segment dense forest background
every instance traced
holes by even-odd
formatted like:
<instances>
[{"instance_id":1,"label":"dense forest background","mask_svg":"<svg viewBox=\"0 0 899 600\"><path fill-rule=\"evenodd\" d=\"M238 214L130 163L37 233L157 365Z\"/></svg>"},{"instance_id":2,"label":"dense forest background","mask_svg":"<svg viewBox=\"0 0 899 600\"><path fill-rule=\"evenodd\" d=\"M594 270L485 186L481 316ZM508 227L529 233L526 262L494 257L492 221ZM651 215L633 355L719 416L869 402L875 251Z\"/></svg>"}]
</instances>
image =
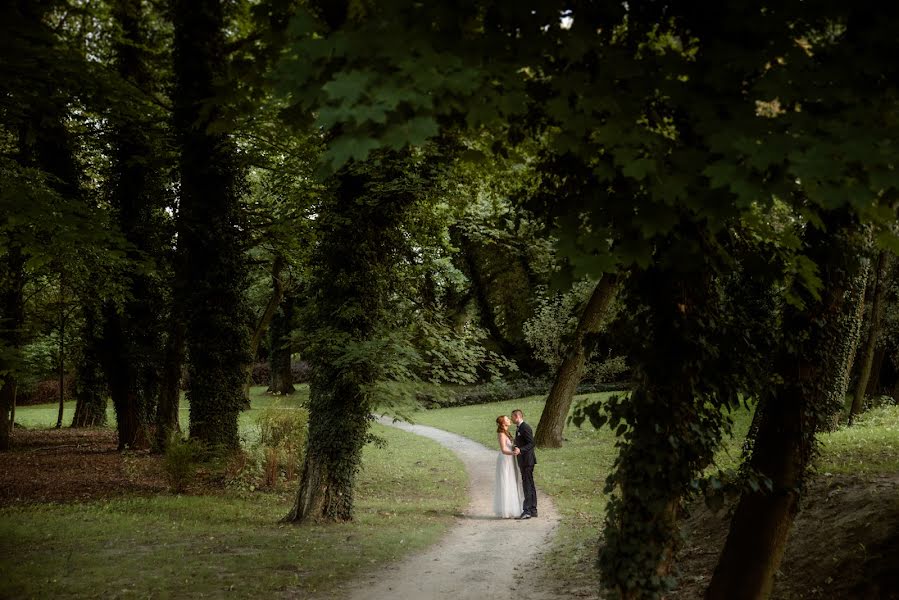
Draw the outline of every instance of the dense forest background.
<instances>
[{"instance_id":1,"label":"dense forest background","mask_svg":"<svg viewBox=\"0 0 899 600\"><path fill-rule=\"evenodd\" d=\"M548 400L536 432L541 447L559 447L576 391L622 390L608 402L579 406L573 422L616 428L618 456L606 485L611 499L599 563L604 585L623 597L643 597L669 590L684 502L697 494L713 497L724 487L739 496L725 547L707 593L713 598L765 597L777 570L821 432L851 425L865 409L899 400L899 203L896 9L866 2L690 5L583 2L292 2L281 0L13 0L0 10L0 450L10 448L17 405L59 401L58 427L105 426L111 400L120 450L146 447L160 453L184 435L215 449L239 449L238 420L252 383L289 395L295 384L310 383L309 421L296 501L287 519L303 523L352 520L354 488L373 410L409 415L420 405L454 405L545 394ZM741 406L755 411L738 473L709 469ZM186 431L177 418L183 390L190 410ZM69 397L77 401L74 414L63 414Z\"/></svg>"}]
</instances>

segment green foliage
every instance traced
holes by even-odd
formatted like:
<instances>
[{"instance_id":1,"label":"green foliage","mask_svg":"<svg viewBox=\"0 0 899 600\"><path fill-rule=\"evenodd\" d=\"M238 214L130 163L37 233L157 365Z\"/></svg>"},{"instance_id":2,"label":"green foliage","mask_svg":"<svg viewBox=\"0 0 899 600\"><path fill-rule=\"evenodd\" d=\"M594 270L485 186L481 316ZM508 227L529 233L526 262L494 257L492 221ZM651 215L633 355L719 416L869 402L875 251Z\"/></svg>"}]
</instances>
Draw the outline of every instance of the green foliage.
<instances>
[{"instance_id":1,"label":"green foliage","mask_svg":"<svg viewBox=\"0 0 899 600\"><path fill-rule=\"evenodd\" d=\"M259 445L264 449L269 466L266 471L270 473L274 471L276 477L267 477L269 486L274 484L277 477L283 471L285 480L290 481L295 479L303 460L303 453L306 445L308 424L308 411L304 408L296 408L284 406L276 402L263 409L257 417L259 432Z\"/></svg>"},{"instance_id":2,"label":"green foliage","mask_svg":"<svg viewBox=\"0 0 899 600\"><path fill-rule=\"evenodd\" d=\"M597 282L587 280L577 281L569 291L550 295L545 289L540 297L534 316L524 323L524 335L536 358L548 366L551 372L557 370L565 355L585 306ZM582 380L600 382L609 381L627 370L626 359L622 356L608 357L609 351L592 344L588 355ZM614 301L597 333L605 331L621 310L620 302Z\"/></svg>"},{"instance_id":3,"label":"green foliage","mask_svg":"<svg viewBox=\"0 0 899 600\"><path fill-rule=\"evenodd\" d=\"M172 492L178 494L183 493L196 474L198 464L207 453L206 445L197 440L189 439L184 439L175 434L166 446L163 461L163 469L168 483Z\"/></svg>"}]
</instances>

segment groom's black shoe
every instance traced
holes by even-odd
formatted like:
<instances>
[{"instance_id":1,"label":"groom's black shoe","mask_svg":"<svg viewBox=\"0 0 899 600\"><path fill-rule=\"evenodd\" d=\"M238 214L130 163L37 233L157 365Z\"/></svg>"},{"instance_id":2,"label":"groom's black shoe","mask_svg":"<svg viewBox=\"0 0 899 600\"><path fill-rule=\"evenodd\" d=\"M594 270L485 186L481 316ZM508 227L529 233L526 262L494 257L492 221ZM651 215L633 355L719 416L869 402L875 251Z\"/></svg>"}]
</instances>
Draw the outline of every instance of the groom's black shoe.
<instances>
[{"instance_id":1,"label":"groom's black shoe","mask_svg":"<svg viewBox=\"0 0 899 600\"><path fill-rule=\"evenodd\" d=\"M517 516L517 520L521 520L530 519L531 517L530 513L524 512L518 517Z\"/></svg>"}]
</instances>

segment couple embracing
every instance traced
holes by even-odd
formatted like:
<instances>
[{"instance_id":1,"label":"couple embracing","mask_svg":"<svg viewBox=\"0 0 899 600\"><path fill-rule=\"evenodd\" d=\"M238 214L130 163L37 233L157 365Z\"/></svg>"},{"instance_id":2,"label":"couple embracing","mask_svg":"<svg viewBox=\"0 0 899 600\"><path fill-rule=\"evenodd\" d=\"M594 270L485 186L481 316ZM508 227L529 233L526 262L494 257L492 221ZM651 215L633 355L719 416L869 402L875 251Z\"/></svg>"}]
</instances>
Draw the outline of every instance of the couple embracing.
<instances>
[{"instance_id":1,"label":"couple embracing","mask_svg":"<svg viewBox=\"0 0 899 600\"><path fill-rule=\"evenodd\" d=\"M500 415L496 420L500 452L497 457L494 502L494 513L501 518L531 519L537 516L536 491L533 476L534 467L537 461L535 456L533 431L525 421L521 410L515 409L510 416ZM513 422L517 428L514 438L508 430Z\"/></svg>"}]
</instances>

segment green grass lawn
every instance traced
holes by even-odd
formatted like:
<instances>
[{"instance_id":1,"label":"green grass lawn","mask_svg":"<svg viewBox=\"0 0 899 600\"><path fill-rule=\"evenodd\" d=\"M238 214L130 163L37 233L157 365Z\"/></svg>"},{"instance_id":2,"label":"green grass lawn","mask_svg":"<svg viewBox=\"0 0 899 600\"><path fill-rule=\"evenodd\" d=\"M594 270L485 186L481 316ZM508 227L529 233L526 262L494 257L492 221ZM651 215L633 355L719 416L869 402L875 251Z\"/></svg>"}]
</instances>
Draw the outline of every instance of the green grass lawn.
<instances>
[{"instance_id":1,"label":"green grass lawn","mask_svg":"<svg viewBox=\"0 0 899 600\"><path fill-rule=\"evenodd\" d=\"M246 442L254 442L258 436L256 420L260 411L272 406L288 408L294 408L306 402L309 396L309 388L307 384L295 385L297 393L287 396L272 396L265 393L266 386L252 386L250 391L251 408L239 415L240 436ZM58 415L58 404L41 404L29 406L21 406L16 408L16 423L29 428L50 428L55 426ZM187 431L189 420L189 405L182 391L179 413L181 429ZM75 401L64 403L63 427L70 425L74 415ZM115 422L115 414L111 401L107 408L107 423L112 427Z\"/></svg>"},{"instance_id":2,"label":"green grass lawn","mask_svg":"<svg viewBox=\"0 0 899 600\"><path fill-rule=\"evenodd\" d=\"M323 593L362 571L420 550L436 541L468 500L456 492L465 488L467 480L461 462L452 459L431 440L375 424L373 432L387 440L387 447L365 446L363 468L357 488L355 523L325 526L297 526L278 523L290 507L292 496L287 494L227 492L221 495L133 497L68 505L35 505L0 510L0 598L167 597L220 597L230 593L238 597L263 597L293 592L301 597Z\"/></svg>"}]
</instances>

